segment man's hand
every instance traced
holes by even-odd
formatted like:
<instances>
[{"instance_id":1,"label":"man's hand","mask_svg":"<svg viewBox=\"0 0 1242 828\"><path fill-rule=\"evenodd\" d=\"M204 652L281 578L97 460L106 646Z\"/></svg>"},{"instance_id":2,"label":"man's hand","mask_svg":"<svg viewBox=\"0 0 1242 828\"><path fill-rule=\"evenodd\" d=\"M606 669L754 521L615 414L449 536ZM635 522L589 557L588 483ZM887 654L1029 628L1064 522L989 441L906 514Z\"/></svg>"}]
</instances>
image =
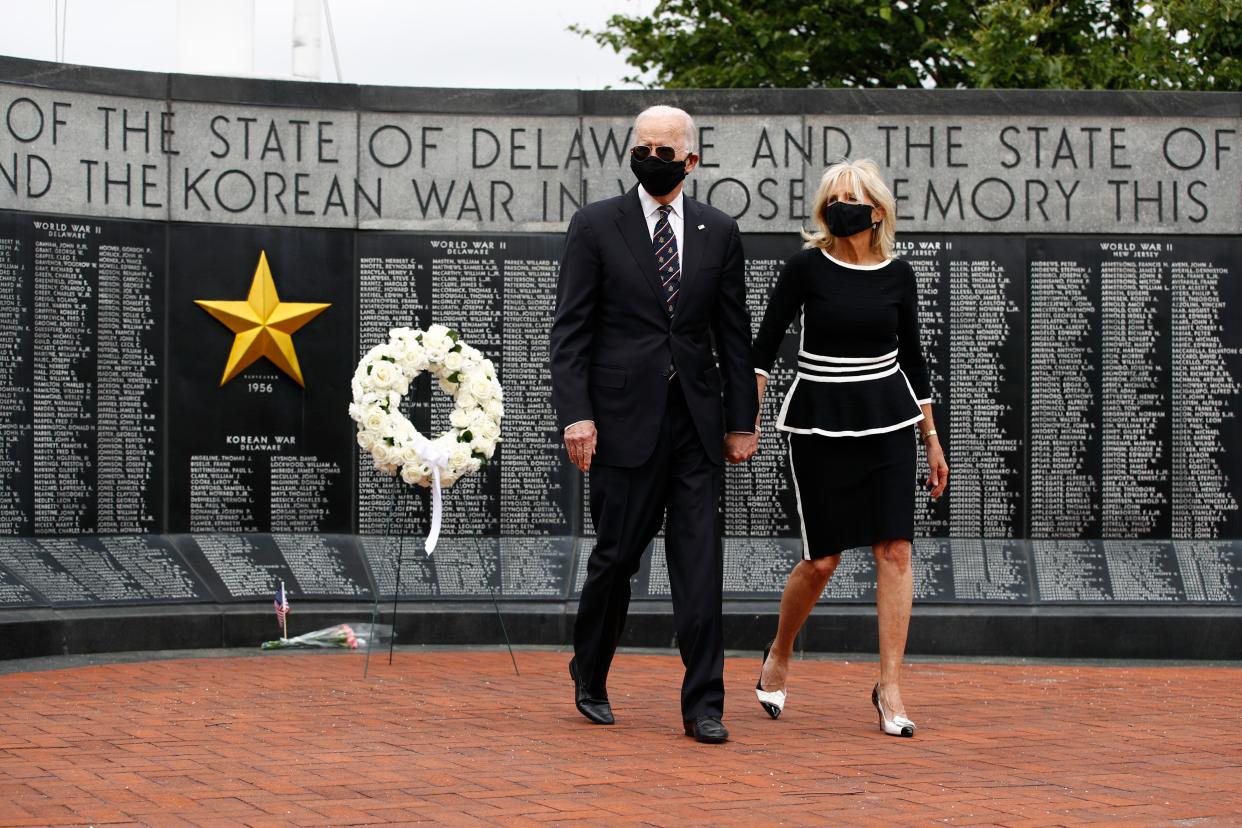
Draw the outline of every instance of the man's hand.
<instances>
[{"instance_id":1,"label":"man's hand","mask_svg":"<svg viewBox=\"0 0 1242 828\"><path fill-rule=\"evenodd\" d=\"M726 460L733 465L746 461L756 452L759 442L759 433L757 428L754 434L729 433L725 436L724 449Z\"/></svg>"},{"instance_id":2,"label":"man's hand","mask_svg":"<svg viewBox=\"0 0 1242 828\"><path fill-rule=\"evenodd\" d=\"M589 470L596 448L597 436L595 425L591 420L572 424L564 431L564 440L569 458L581 471L585 472Z\"/></svg>"}]
</instances>

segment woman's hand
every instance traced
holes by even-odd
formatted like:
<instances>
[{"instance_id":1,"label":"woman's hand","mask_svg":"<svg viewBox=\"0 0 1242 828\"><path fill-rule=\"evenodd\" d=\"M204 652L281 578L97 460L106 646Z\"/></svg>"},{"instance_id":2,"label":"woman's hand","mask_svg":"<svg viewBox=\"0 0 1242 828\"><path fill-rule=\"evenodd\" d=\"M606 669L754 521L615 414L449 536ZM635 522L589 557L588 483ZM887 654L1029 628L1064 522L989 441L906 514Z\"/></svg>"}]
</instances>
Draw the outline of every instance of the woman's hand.
<instances>
[{"instance_id":1,"label":"woman's hand","mask_svg":"<svg viewBox=\"0 0 1242 828\"><path fill-rule=\"evenodd\" d=\"M938 499L946 489L949 475L949 468L943 451L937 438L933 436L926 442L926 451L930 474L927 480L927 486L933 499Z\"/></svg>"}]
</instances>

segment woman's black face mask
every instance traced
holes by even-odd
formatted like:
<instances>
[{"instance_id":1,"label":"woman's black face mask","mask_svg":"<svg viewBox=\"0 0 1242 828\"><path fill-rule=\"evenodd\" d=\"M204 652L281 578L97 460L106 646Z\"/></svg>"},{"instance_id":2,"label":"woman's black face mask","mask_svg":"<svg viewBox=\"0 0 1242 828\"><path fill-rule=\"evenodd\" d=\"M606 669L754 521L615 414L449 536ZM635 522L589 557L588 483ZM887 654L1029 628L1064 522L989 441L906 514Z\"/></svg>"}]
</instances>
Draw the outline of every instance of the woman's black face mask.
<instances>
[{"instance_id":1,"label":"woman's black face mask","mask_svg":"<svg viewBox=\"0 0 1242 828\"><path fill-rule=\"evenodd\" d=\"M835 237L839 238L851 236L871 228L874 224L871 218L873 207L867 204L855 204L838 201L829 205L825 211L826 222L830 233Z\"/></svg>"}]
</instances>

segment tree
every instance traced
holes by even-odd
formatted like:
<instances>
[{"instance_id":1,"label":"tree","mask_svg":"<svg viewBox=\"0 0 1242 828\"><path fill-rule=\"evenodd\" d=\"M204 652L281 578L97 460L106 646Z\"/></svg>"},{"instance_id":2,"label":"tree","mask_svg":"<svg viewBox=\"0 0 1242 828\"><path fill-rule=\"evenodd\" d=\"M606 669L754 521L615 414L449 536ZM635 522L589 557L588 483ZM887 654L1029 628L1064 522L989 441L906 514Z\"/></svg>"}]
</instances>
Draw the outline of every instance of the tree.
<instances>
[{"instance_id":1,"label":"tree","mask_svg":"<svg viewBox=\"0 0 1242 828\"><path fill-rule=\"evenodd\" d=\"M660 0L650 16L612 15L602 31L571 29L619 52L627 52L626 61L640 72L624 80L654 87L786 87L881 87L958 86L966 81L961 59L947 54L941 43L958 37L958 27L973 27L971 3L954 0L908 0L896 3L877 0L827 0L823 2L783 0Z\"/></svg>"},{"instance_id":2,"label":"tree","mask_svg":"<svg viewBox=\"0 0 1242 828\"><path fill-rule=\"evenodd\" d=\"M573 30L621 53L639 73L625 79L653 87L989 87L1018 88L1242 90L1242 0L1070 0L1063 2L1008 0L974 3L951 0L830 0L818 3L778 0L660 0L649 17L613 15L602 31Z\"/></svg>"},{"instance_id":3,"label":"tree","mask_svg":"<svg viewBox=\"0 0 1242 828\"><path fill-rule=\"evenodd\" d=\"M1028 0L993 0L979 9L978 24L968 37L947 45L953 54L967 63L971 86L1012 88L1242 90L1242 0L1153 0L1149 2L1110 2L1104 0L1070 3L1033 3Z\"/></svg>"}]
</instances>

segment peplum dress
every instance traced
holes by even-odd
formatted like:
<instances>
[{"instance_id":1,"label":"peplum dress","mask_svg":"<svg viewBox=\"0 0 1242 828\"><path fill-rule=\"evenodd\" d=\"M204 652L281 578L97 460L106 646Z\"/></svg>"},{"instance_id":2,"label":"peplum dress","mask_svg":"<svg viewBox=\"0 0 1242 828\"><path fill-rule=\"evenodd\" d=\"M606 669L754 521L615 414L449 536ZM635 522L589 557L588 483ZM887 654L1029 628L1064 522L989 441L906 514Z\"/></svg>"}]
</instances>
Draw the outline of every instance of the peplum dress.
<instances>
[{"instance_id":1,"label":"peplum dress","mask_svg":"<svg viewBox=\"0 0 1242 828\"><path fill-rule=\"evenodd\" d=\"M874 265L845 264L819 248L807 248L789 258L772 293L753 346L755 370L768 378L789 325L800 316L801 326L796 377L784 397L776 427L787 435L789 458L805 559L815 559L889 539L913 539L916 474L916 437L911 426L924 418L920 406L931 401L930 385L919 339L916 277L909 264L897 258Z\"/></svg>"}]
</instances>

